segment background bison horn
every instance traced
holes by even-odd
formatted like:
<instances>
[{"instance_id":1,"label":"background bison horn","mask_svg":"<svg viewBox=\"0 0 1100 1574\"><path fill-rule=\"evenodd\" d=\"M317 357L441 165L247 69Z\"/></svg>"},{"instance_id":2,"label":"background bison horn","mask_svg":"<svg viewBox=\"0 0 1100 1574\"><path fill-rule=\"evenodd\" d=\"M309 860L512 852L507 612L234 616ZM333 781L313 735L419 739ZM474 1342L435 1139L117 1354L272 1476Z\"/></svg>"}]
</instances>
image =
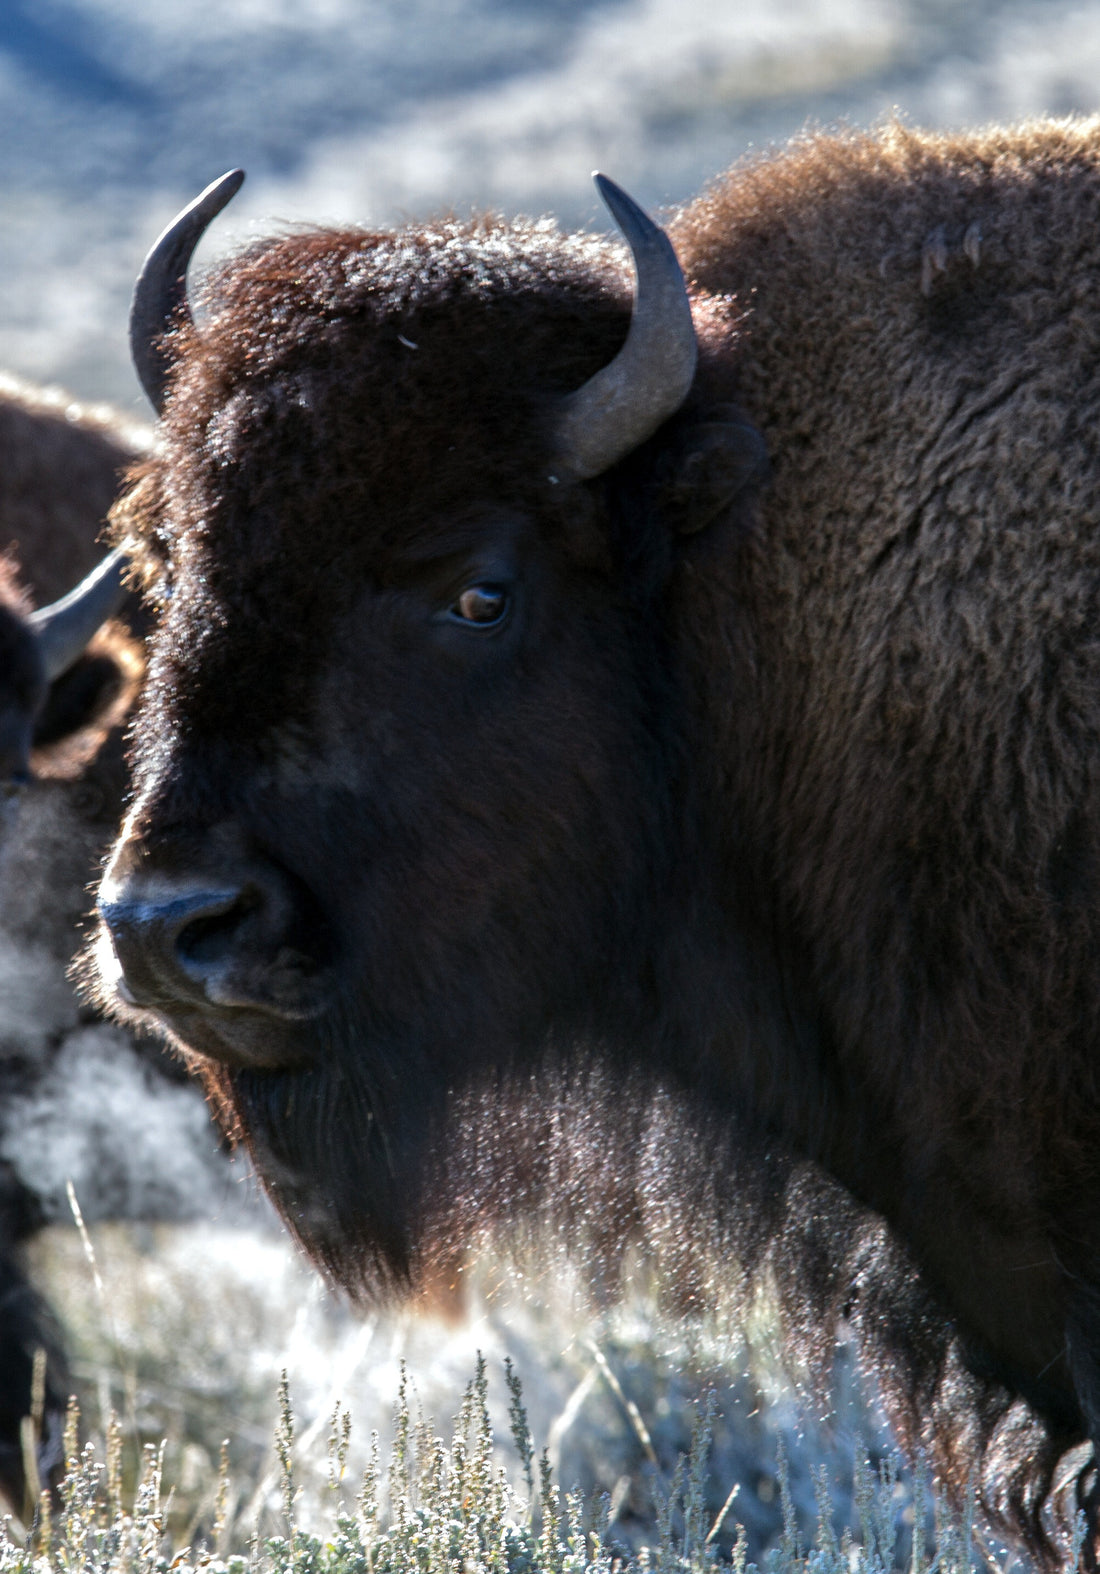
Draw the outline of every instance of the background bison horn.
<instances>
[{"instance_id":1,"label":"background bison horn","mask_svg":"<svg viewBox=\"0 0 1100 1574\"><path fill-rule=\"evenodd\" d=\"M208 225L236 193L245 179L243 169L230 171L212 183L178 215L155 242L144 263L135 286L130 315L130 343L132 360L141 385L158 415L162 413L169 362L160 341L175 320L191 321L186 288L187 269L193 252Z\"/></svg>"},{"instance_id":2,"label":"background bison horn","mask_svg":"<svg viewBox=\"0 0 1100 1574\"><path fill-rule=\"evenodd\" d=\"M119 609L126 595L123 582L127 561L123 552L116 550L108 555L78 586L61 599L30 614L29 621L35 634L47 681L52 684L77 660L100 625Z\"/></svg>"},{"instance_id":3,"label":"background bison horn","mask_svg":"<svg viewBox=\"0 0 1100 1574\"><path fill-rule=\"evenodd\" d=\"M636 276L634 307L628 336L617 357L563 402L556 433L560 467L572 479L583 480L602 473L650 436L682 404L694 378L697 350L689 300L680 266L668 237L620 187L599 172L593 177L601 197L632 250Z\"/></svg>"}]
</instances>

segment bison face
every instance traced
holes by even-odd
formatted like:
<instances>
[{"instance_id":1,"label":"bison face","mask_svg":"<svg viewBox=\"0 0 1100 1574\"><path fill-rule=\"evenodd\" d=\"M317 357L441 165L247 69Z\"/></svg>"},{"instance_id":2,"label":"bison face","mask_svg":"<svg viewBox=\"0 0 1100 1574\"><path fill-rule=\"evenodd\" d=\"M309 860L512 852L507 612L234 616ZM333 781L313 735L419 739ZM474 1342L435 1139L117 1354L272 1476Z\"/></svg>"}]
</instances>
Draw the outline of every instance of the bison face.
<instances>
[{"instance_id":1,"label":"bison face","mask_svg":"<svg viewBox=\"0 0 1100 1574\"><path fill-rule=\"evenodd\" d=\"M247 575L237 597L217 596L217 557L172 565L173 591L155 642L146 705L136 725L139 796L100 893L102 972L128 1010L164 1022L231 1103L276 1191L309 1238L325 1237L336 1207L339 1239L385 1236L387 1254L403 1259L406 1213L416 1212L448 1101L475 1077L595 1030L614 991L639 1014L650 918L665 883L673 741L668 732L667 655L657 608L636 606L615 590L609 569L573 556L544 518L497 506L431 522L430 540L391 562L377 583L337 571L328 587L325 621L288 670L283 633L261 603L250 620Z\"/></svg>"},{"instance_id":2,"label":"bison face","mask_svg":"<svg viewBox=\"0 0 1100 1574\"><path fill-rule=\"evenodd\" d=\"M157 616L144 703L134 728L136 799L99 895L102 994L121 1017L162 1024L196 1065L296 1231L345 1283L415 1271L448 1123L471 1090L587 1044L629 1043L651 1028L660 948L684 864L693 860L677 673L666 626L676 531L695 527L684 500L721 447L723 484L760 460L742 425L731 443L716 443L713 410L695 447L680 430L645 439L682 402L696 362L690 313L668 241L638 214L639 305L633 315L608 247L541 227L452 226L394 235L313 234L267 245L223 273L200 333L178 300L179 240L166 243L174 363L165 382L163 349L139 362L163 417L163 444L120 509L117 528L139 560ZM663 323L638 331L643 299L657 299Z\"/></svg>"},{"instance_id":3,"label":"bison face","mask_svg":"<svg viewBox=\"0 0 1100 1574\"><path fill-rule=\"evenodd\" d=\"M213 566L178 575L151 662L149 698L136 728L141 795L99 897L128 998L166 1018L188 1046L236 1067L282 1067L314 1058L313 1024L350 1000L372 1030L419 1030L425 999L445 997L464 1024L459 1042L474 1042L506 1008L510 1038L529 1008L525 998L506 1003L477 972L513 973L517 960L553 950L554 996L608 953L594 910L622 905L656 807L661 629L615 597L602 574L549 545L535 521L517 510L487 510L466 520L432 521L431 549L389 566L384 585L343 584L325 615L307 671L282 659L282 635L263 615L247 628L244 601L215 602ZM209 639L209 668L172 659L198 632L221 628L221 640ZM231 674L242 637L251 676L241 688ZM248 691L265 668L268 695Z\"/></svg>"}]
</instances>

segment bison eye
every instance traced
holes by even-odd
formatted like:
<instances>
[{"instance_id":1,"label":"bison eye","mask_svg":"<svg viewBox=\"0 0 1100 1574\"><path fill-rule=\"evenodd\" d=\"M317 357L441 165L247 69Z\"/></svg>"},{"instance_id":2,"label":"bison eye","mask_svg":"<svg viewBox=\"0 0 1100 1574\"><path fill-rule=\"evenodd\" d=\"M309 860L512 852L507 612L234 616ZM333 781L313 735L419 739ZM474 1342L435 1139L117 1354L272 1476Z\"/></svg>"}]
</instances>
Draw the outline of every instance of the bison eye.
<instances>
[{"instance_id":1,"label":"bison eye","mask_svg":"<svg viewBox=\"0 0 1100 1574\"><path fill-rule=\"evenodd\" d=\"M508 596L503 588L490 584L477 584L466 588L459 596L449 609L449 615L455 620L484 628L499 624L503 619L508 607Z\"/></svg>"}]
</instances>

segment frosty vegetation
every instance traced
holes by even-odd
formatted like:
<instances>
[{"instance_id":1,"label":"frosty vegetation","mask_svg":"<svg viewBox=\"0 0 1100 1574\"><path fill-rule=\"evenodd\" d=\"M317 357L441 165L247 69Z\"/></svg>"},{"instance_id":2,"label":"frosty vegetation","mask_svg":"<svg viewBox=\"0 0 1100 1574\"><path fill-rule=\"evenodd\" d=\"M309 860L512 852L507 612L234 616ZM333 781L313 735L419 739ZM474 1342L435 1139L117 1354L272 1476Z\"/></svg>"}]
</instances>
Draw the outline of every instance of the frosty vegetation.
<instances>
[{"instance_id":1,"label":"frosty vegetation","mask_svg":"<svg viewBox=\"0 0 1100 1574\"><path fill-rule=\"evenodd\" d=\"M721 1555L719 1536L727 1517L736 1517L733 1489L714 1520L707 1507L707 1483L715 1407L713 1396L697 1405L691 1443L657 1502L653 1543L632 1552L614 1539L608 1497L595 1501L558 1486L547 1454L536 1455L518 1376L507 1362L508 1420L515 1469L498 1463L485 1361L479 1357L447 1441L419 1414L404 1371L397 1396L392 1443L384 1463L375 1433L366 1467L357 1481L347 1477L351 1416L337 1403L331 1416L328 1441L329 1530L324 1534L303 1531L296 1522L295 1423L285 1375L281 1383L275 1446L280 1468L281 1526L263 1540L255 1534L246 1548L227 1547L228 1448L223 1446L218 1488L207 1528L194 1541L175 1549L166 1532L172 1486L164 1477L164 1447L146 1446L136 1484L126 1488L122 1425L112 1416L102 1460L93 1445L79 1446L79 1415L73 1403L66 1434L67 1471L56 1509L44 1493L28 1531L8 1519L0 1533L0 1574L376 1574L700 1574L723 1565L739 1574L755 1574L743 1529L736 1532L729 1555ZM811 1545L801 1544L784 1458L779 1458L783 1534L763 1562L761 1574L881 1574L904 1565L914 1574L968 1574L975 1565L972 1518L955 1519L937 1503L920 1476L912 1487L910 1555L899 1565L897 1527L898 1469L887 1460L875 1474L866 1463L856 1467L853 1524L836 1534L825 1467L817 1475L818 1523Z\"/></svg>"}]
</instances>

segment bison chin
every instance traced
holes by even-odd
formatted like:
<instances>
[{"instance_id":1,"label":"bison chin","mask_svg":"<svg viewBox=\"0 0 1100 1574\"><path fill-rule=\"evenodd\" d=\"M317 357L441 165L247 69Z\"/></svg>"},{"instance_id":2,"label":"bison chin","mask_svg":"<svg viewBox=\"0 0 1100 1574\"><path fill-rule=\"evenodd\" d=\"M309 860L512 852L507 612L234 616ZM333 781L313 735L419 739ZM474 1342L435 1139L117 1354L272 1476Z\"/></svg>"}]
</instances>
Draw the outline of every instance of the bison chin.
<instances>
[{"instance_id":1,"label":"bison chin","mask_svg":"<svg viewBox=\"0 0 1100 1574\"><path fill-rule=\"evenodd\" d=\"M258 1174L295 1237L334 1284L361 1302L450 1294L460 1281L467 1260L490 1242L527 1258L562 1245L584 1260L595 1284L615 1293L624 1260L646 1232L639 1203L640 1162L652 1181L659 1169L652 1101L631 1094L615 1067L548 1049L538 1070L513 1065L434 1079L428 1056L408 1049L369 1057L373 1066L396 1064L404 1070L387 1087L365 1070L366 1056L350 1071L335 1059L298 1072L202 1068L209 1090L226 1126L249 1150ZM702 1282L697 1274L680 1308L701 1301Z\"/></svg>"},{"instance_id":2,"label":"bison chin","mask_svg":"<svg viewBox=\"0 0 1100 1574\"><path fill-rule=\"evenodd\" d=\"M442 1127L443 1098L429 1087L418 1088L413 1108L380 1112L378 1096L362 1083L330 1070L278 1071L205 1071L206 1080L217 1089L215 1104L230 1112L230 1123L245 1144L269 1194L298 1242L332 1282L363 1301L377 1302L415 1293L423 1276L420 1237L428 1190L433 1136Z\"/></svg>"}]
</instances>

